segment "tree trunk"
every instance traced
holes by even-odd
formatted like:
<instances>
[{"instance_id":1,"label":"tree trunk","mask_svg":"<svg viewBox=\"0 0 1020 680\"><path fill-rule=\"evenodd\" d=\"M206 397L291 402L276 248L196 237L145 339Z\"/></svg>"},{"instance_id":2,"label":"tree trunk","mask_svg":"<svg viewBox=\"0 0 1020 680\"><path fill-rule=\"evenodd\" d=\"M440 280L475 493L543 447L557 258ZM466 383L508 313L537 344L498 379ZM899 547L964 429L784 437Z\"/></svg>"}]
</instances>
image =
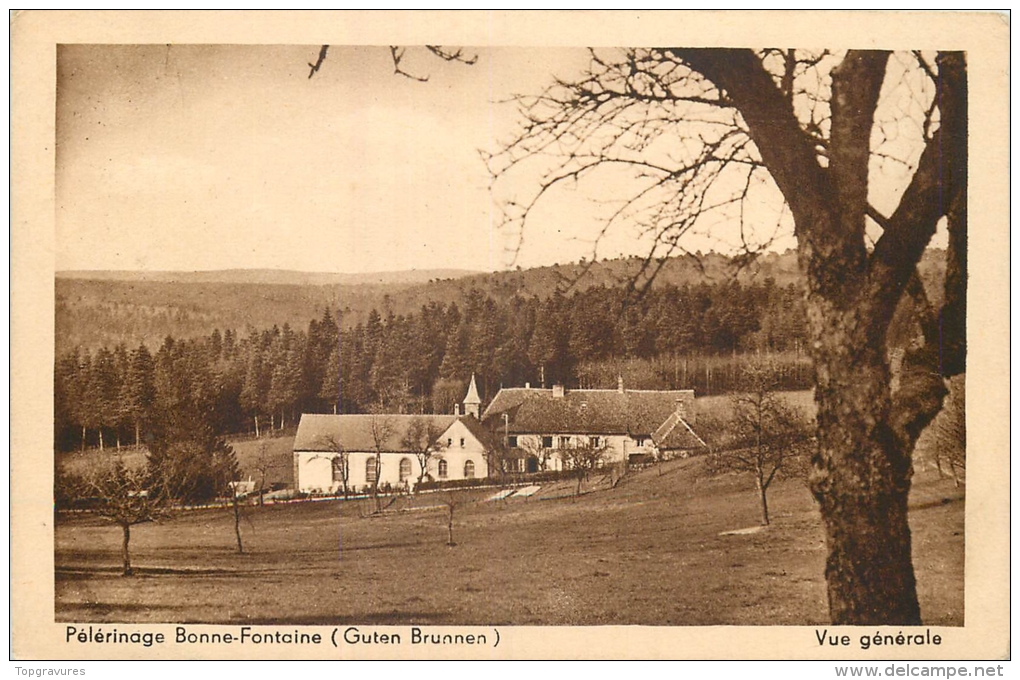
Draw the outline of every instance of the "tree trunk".
<instances>
[{"instance_id":1,"label":"tree trunk","mask_svg":"<svg viewBox=\"0 0 1020 680\"><path fill-rule=\"evenodd\" d=\"M260 438L259 422L258 415L254 415L254 420L255 434L256 438Z\"/></svg>"},{"instance_id":2,"label":"tree trunk","mask_svg":"<svg viewBox=\"0 0 1020 680\"><path fill-rule=\"evenodd\" d=\"M130 524L125 522L121 524L123 533L122 544L123 576L133 576L133 570L130 561L129 549L130 533Z\"/></svg>"},{"instance_id":3,"label":"tree trunk","mask_svg":"<svg viewBox=\"0 0 1020 680\"><path fill-rule=\"evenodd\" d=\"M134 428L135 432L135 446L137 449L140 445L140 422L136 419Z\"/></svg>"},{"instance_id":4,"label":"tree trunk","mask_svg":"<svg viewBox=\"0 0 1020 680\"><path fill-rule=\"evenodd\" d=\"M233 493L234 526L238 553L243 555L243 547L240 529L240 515L239 500L235 489Z\"/></svg>"},{"instance_id":5,"label":"tree trunk","mask_svg":"<svg viewBox=\"0 0 1020 680\"><path fill-rule=\"evenodd\" d=\"M86 450L87 432L87 428L83 424L82 428L81 441L81 450L84 451Z\"/></svg>"},{"instance_id":6,"label":"tree trunk","mask_svg":"<svg viewBox=\"0 0 1020 680\"><path fill-rule=\"evenodd\" d=\"M768 526L770 522L766 491L767 493L767 488L763 485L763 481L759 475L756 480L757 488L759 492L761 515L761 525Z\"/></svg>"},{"instance_id":7,"label":"tree trunk","mask_svg":"<svg viewBox=\"0 0 1020 680\"><path fill-rule=\"evenodd\" d=\"M99 445L99 449L101 452L104 450L103 429L101 425L98 429L99 438L98 441Z\"/></svg>"},{"instance_id":8,"label":"tree trunk","mask_svg":"<svg viewBox=\"0 0 1020 680\"><path fill-rule=\"evenodd\" d=\"M816 399L818 406L818 445L811 482L812 492L820 504L828 545L826 572L831 620L835 624L878 625L916 625L921 621L911 558L911 535L907 520L907 503L912 473L911 452L894 432L891 420L890 375L883 353L884 342L859 336L862 325L855 313L840 313L830 308L818 317L819 305L809 303L809 317L825 331L815 334Z\"/></svg>"}]
</instances>

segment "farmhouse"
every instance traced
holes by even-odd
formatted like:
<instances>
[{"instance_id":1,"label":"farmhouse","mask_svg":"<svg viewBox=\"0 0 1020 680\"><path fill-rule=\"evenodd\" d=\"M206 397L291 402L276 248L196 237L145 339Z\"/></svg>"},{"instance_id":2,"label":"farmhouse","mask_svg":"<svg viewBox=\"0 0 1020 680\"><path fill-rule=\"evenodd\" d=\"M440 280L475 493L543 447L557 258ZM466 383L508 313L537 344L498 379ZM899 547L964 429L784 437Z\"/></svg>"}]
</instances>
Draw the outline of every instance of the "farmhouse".
<instances>
[{"instance_id":1,"label":"farmhouse","mask_svg":"<svg viewBox=\"0 0 1020 680\"><path fill-rule=\"evenodd\" d=\"M707 447L689 424L694 415L694 390L661 391L625 389L622 377L616 390L581 389L569 390L559 384L547 389L526 387L501 389L482 414L482 423L497 436L501 436L510 450L517 453L518 467L525 472L562 468L561 449L588 446L605 449L605 461L635 463L659 457L684 456Z\"/></svg>"}]
</instances>

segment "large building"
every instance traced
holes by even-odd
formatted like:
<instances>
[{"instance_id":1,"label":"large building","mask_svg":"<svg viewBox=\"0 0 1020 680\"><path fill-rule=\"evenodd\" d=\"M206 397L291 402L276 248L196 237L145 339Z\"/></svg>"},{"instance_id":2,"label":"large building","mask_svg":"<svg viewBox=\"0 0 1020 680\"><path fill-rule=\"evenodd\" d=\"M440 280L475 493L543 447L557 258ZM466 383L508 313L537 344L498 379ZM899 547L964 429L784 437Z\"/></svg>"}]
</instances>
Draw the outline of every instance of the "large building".
<instances>
[{"instance_id":1,"label":"large building","mask_svg":"<svg viewBox=\"0 0 1020 680\"><path fill-rule=\"evenodd\" d=\"M333 415L303 414L299 423L294 446L294 460L297 489L308 492L334 493L342 490L346 462L347 489L357 492L368 491L378 482L380 488L411 489L420 479L451 480L488 477L486 449L491 437L476 418L481 406L473 377L463 405L465 415ZM422 456L427 439L429 454ZM421 463L424 458L426 470L423 476Z\"/></svg>"},{"instance_id":2,"label":"large building","mask_svg":"<svg viewBox=\"0 0 1020 680\"><path fill-rule=\"evenodd\" d=\"M482 414L482 423L513 452L521 470L527 472L562 468L564 457L558 452L574 447L587 446L605 449L604 458L607 462L640 462L658 457L684 456L705 449L706 445L690 426L694 413L694 390L659 391L626 389L621 378L615 390L567 389L560 385L545 389L527 387L501 389Z\"/></svg>"}]
</instances>

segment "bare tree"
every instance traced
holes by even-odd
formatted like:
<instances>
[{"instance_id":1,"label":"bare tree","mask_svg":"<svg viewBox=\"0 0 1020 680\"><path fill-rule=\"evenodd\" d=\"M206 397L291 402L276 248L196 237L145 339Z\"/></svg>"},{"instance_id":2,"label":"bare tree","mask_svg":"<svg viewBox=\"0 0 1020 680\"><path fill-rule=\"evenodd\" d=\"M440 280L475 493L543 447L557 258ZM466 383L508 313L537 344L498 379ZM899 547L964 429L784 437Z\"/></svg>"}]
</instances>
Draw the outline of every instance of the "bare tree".
<instances>
[{"instance_id":1,"label":"bare tree","mask_svg":"<svg viewBox=\"0 0 1020 680\"><path fill-rule=\"evenodd\" d=\"M443 503L447 510L447 522L448 536L447 545L451 547L456 546L453 530L455 513L462 502L455 491L448 491L443 494Z\"/></svg>"},{"instance_id":2,"label":"bare tree","mask_svg":"<svg viewBox=\"0 0 1020 680\"><path fill-rule=\"evenodd\" d=\"M907 509L914 446L920 433L939 411L946 392L945 379L965 371L967 188L967 68L964 53L813 52L791 49L591 49L589 69L573 79L559 79L541 95L517 98L523 121L519 134L487 159L497 183L520 167L558 157L530 196L504 201L505 225L521 235L536 205L559 187L597 176L634 180L634 191L610 208L600 234L621 223L638 226L653 243L643 269L644 282L650 280L686 234L720 223L733 225L732 237L749 257L767 247L788 225L796 239L799 265L805 277L808 341L816 375L817 439L810 482L825 524L828 549L826 573L831 620L840 624L920 624ZM919 299L925 291L915 284L917 263L940 223L949 229L944 304L922 323L926 342L907 352L897 390L893 392L885 339L894 311L905 293ZM771 202L778 207L767 219L754 219L746 208ZM884 206L872 202L886 188Z\"/></svg>"},{"instance_id":3,"label":"bare tree","mask_svg":"<svg viewBox=\"0 0 1020 680\"><path fill-rule=\"evenodd\" d=\"M267 477L272 470L282 467L282 465L270 452L270 443L267 441L262 441L258 446L257 453L252 465L253 468L258 475L258 503L260 507L264 505L264 496Z\"/></svg>"},{"instance_id":4,"label":"bare tree","mask_svg":"<svg viewBox=\"0 0 1020 680\"><path fill-rule=\"evenodd\" d=\"M382 453L385 449L388 441L395 434L396 426L393 419L381 413L377 412L371 415L369 422L369 429L375 455L374 459L375 473L371 488L374 504L374 513L381 513L381 503L379 497L379 482L382 470Z\"/></svg>"},{"instance_id":5,"label":"bare tree","mask_svg":"<svg viewBox=\"0 0 1020 680\"><path fill-rule=\"evenodd\" d=\"M558 450L558 454L563 462L564 468L572 471L577 483L575 495L580 497L583 483L591 473L603 464L607 451L606 439L589 437L587 441L570 447L563 447Z\"/></svg>"},{"instance_id":6,"label":"bare tree","mask_svg":"<svg viewBox=\"0 0 1020 680\"><path fill-rule=\"evenodd\" d=\"M556 449L544 446L540 437L534 436L526 436L519 439L519 446L525 453L525 463L528 458L534 457L538 462L539 470L544 472L549 468L549 464L554 456L558 455Z\"/></svg>"},{"instance_id":7,"label":"bare tree","mask_svg":"<svg viewBox=\"0 0 1020 680\"><path fill-rule=\"evenodd\" d=\"M508 466L509 462L514 459L510 449L503 440L497 437L491 437L492 440L486 444L484 453L489 477L497 476L501 487L505 487L507 478Z\"/></svg>"},{"instance_id":8,"label":"bare tree","mask_svg":"<svg viewBox=\"0 0 1020 680\"><path fill-rule=\"evenodd\" d=\"M235 539L238 553L243 555L244 551L240 528L241 518L241 500L242 496L240 474L235 455L231 448L226 451L218 454L214 454L214 458L211 462L219 480L219 486L229 499L232 510Z\"/></svg>"},{"instance_id":9,"label":"bare tree","mask_svg":"<svg viewBox=\"0 0 1020 680\"><path fill-rule=\"evenodd\" d=\"M428 473L428 465L432 458L444 449L444 443L440 441L440 437L443 433L443 429L438 426L433 419L424 417L415 417L410 423L401 442L404 448L415 455L419 465L419 473L417 483L419 487Z\"/></svg>"},{"instance_id":10,"label":"bare tree","mask_svg":"<svg viewBox=\"0 0 1020 680\"><path fill-rule=\"evenodd\" d=\"M767 495L768 489L776 477L783 472L790 472L804 452L803 448L810 438L810 428L806 419L786 403L778 393L779 376L775 365L767 359L759 357L747 362L742 370L742 391L731 397L733 409L731 417L712 429L715 439L712 456L712 466L716 471L748 473L754 476L761 512L761 525L770 524Z\"/></svg>"},{"instance_id":11,"label":"bare tree","mask_svg":"<svg viewBox=\"0 0 1020 680\"><path fill-rule=\"evenodd\" d=\"M319 448L331 452L330 462L333 482L340 481L341 489L345 499L349 497L350 463L350 455L338 437L331 435L325 435L319 439Z\"/></svg>"},{"instance_id":12,"label":"bare tree","mask_svg":"<svg viewBox=\"0 0 1020 680\"><path fill-rule=\"evenodd\" d=\"M158 471L148 466L133 468L126 466L120 458L97 457L92 458L75 485L76 490L98 515L119 526L122 531L122 576L132 576L134 572L130 557L131 527L143 523L164 521L173 518L179 500L174 475L177 471L168 464Z\"/></svg>"}]
</instances>

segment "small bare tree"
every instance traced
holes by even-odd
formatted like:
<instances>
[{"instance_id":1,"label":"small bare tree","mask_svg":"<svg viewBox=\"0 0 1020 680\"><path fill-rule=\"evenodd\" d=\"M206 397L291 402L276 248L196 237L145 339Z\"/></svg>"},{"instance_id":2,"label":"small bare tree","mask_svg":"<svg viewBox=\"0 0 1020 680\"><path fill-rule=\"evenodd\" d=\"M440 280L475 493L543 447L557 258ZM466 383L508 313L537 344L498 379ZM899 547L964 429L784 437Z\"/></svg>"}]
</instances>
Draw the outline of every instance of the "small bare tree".
<instances>
[{"instance_id":1,"label":"small bare tree","mask_svg":"<svg viewBox=\"0 0 1020 680\"><path fill-rule=\"evenodd\" d=\"M601 438L590 437L587 441L572 447L565 447L558 450L565 469L572 470L577 481L575 496L580 497L583 483L593 471L601 466L607 453L607 445L605 440Z\"/></svg>"},{"instance_id":2,"label":"small bare tree","mask_svg":"<svg viewBox=\"0 0 1020 680\"><path fill-rule=\"evenodd\" d=\"M445 448L444 443L440 441L440 437L443 433L443 429L438 426L433 419L424 417L416 417L411 422L401 442L404 449L414 454L419 464L419 472L416 489L421 485L428 473L428 466L431 459Z\"/></svg>"},{"instance_id":3,"label":"small bare tree","mask_svg":"<svg viewBox=\"0 0 1020 680\"><path fill-rule=\"evenodd\" d=\"M260 507L264 506L264 497L266 485L266 480L270 472L282 466L278 460L274 459L269 450L269 441L262 441L258 446L256 458L253 462L252 467L258 475L258 503Z\"/></svg>"},{"instance_id":4,"label":"small bare tree","mask_svg":"<svg viewBox=\"0 0 1020 680\"><path fill-rule=\"evenodd\" d=\"M126 466L120 458L111 459L95 456L81 475L74 487L81 499L94 508L95 513L120 527L122 531L122 576L132 576L134 572L131 562L129 546L132 526L143 523L164 521L173 518L178 501L174 476L175 472L168 463L156 471L150 466L133 468Z\"/></svg>"},{"instance_id":5,"label":"small bare tree","mask_svg":"<svg viewBox=\"0 0 1020 680\"><path fill-rule=\"evenodd\" d=\"M334 482L339 481L341 485L341 489L345 499L349 497L350 463L350 454L343 445L339 438L333 435L326 435L319 439L319 447L324 450L330 451L333 455L330 459L332 474L332 478Z\"/></svg>"},{"instance_id":6,"label":"small bare tree","mask_svg":"<svg viewBox=\"0 0 1020 680\"><path fill-rule=\"evenodd\" d=\"M452 491L447 491L443 496L443 503L447 510L447 523L448 535L447 546L453 547L456 546L453 530L455 513L461 502L456 493Z\"/></svg>"},{"instance_id":7,"label":"small bare tree","mask_svg":"<svg viewBox=\"0 0 1020 680\"><path fill-rule=\"evenodd\" d=\"M809 439L810 426L804 417L784 402L777 393L778 375L775 365L766 359L754 359L746 364L742 370L743 392L732 396L733 412L729 419L723 420L714 431L715 450L712 457L713 468L717 471L751 473L754 477L760 504L762 526L770 523L767 496L768 488L781 471L790 469L802 452L801 448Z\"/></svg>"},{"instance_id":8,"label":"small bare tree","mask_svg":"<svg viewBox=\"0 0 1020 680\"><path fill-rule=\"evenodd\" d=\"M556 449L543 446L540 437L524 437L520 439L520 448L524 450L526 458L533 457L538 460L539 470L544 472L548 469L550 461L556 453Z\"/></svg>"},{"instance_id":9,"label":"small bare tree","mask_svg":"<svg viewBox=\"0 0 1020 680\"><path fill-rule=\"evenodd\" d=\"M210 464L214 469L219 489L229 498L233 515L235 539L238 553L243 555L244 551L240 528L241 518L241 498L242 494L239 470L234 452L229 447L224 451L214 451Z\"/></svg>"},{"instance_id":10,"label":"small bare tree","mask_svg":"<svg viewBox=\"0 0 1020 680\"><path fill-rule=\"evenodd\" d=\"M372 494L374 502L374 513L382 512L379 496L379 482L381 474L382 453L386 446L388 441L395 433L396 427L393 418L383 415L378 408L377 412L372 414L369 424L369 429L375 455L375 473L372 485Z\"/></svg>"}]
</instances>

